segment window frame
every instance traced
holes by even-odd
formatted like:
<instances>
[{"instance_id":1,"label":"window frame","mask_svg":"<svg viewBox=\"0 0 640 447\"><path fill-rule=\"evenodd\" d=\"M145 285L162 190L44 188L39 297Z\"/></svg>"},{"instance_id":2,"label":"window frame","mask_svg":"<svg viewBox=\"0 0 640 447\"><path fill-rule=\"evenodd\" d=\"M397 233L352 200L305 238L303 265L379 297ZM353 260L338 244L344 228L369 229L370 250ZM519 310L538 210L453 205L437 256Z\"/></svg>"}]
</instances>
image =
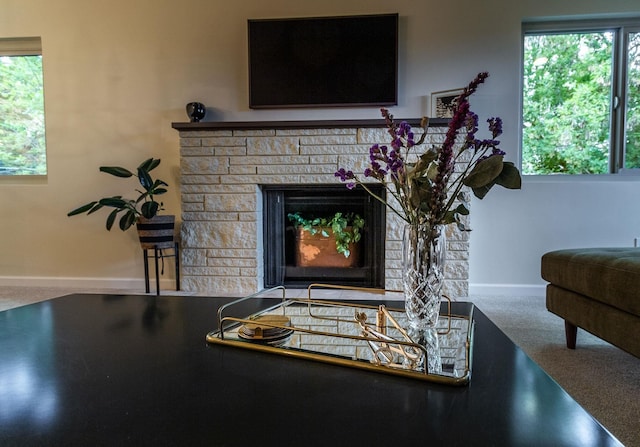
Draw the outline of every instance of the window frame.
<instances>
[{"instance_id":1,"label":"window frame","mask_svg":"<svg viewBox=\"0 0 640 447\"><path fill-rule=\"evenodd\" d=\"M607 173L597 174L524 174L529 177L538 177L571 178L587 176L594 177L600 177L612 175L633 174L640 176L640 169L625 169L624 164L626 128L627 80L628 55L626 51L629 43L629 34L640 32L640 16L636 17L588 19L559 19L551 20L533 19L522 22L520 76L520 132L519 137L521 162L524 162L523 140L524 120L524 67L525 37L533 35L541 35L597 32L612 32L614 36L612 52L612 70L609 125L609 168Z\"/></svg>"},{"instance_id":2,"label":"window frame","mask_svg":"<svg viewBox=\"0 0 640 447\"><path fill-rule=\"evenodd\" d=\"M40 56L42 61L42 69L41 73L43 85L42 89L43 107L43 120L44 154L44 173L35 173L33 174L27 173L4 175L0 175L1 179L10 178L35 178L46 177L48 174L48 163L46 135L46 111L44 93L44 60L42 48L42 41L41 37L9 37L7 38L0 38L0 57Z\"/></svg>"}]
</instances>

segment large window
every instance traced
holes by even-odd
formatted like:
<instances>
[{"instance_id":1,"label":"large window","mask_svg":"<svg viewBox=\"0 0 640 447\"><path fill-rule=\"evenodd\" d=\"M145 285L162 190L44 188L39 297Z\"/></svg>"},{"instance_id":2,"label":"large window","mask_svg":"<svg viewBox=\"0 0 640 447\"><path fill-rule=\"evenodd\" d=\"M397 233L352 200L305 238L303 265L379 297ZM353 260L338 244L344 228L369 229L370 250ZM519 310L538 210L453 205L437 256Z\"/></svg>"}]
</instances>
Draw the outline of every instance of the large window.
<instances>
[{"instance_id":1,"label":"large window","mask_svg":"<svg viewBox=\"0 0 640 447\"><path fill-rule=\"evenodd\" d=\"M18 38L16 39L0 39L0 175L43 175L47 173L46 160L43 82L41 44L40 38Z\"/></svg>"},{"instance_id":2,"label":"large window","mask_svg":"<svg viewBox=\"0 0 640 447\"><path fill-rule=\"evenodd\" d=\"M529 23L523 25L522 170L523 174L598 174L613 173L640 168L640 19L620 21Z\"/></svg>"}]
</instances>

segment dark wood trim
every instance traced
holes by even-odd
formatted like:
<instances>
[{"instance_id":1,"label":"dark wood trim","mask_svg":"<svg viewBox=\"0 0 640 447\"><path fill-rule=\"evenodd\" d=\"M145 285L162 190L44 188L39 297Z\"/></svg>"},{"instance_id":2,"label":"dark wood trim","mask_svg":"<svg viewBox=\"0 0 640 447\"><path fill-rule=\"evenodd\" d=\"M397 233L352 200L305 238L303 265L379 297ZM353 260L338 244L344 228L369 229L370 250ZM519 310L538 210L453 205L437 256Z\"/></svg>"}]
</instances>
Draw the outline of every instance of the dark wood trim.
<instances>
[{"instance_id":1,"label":"dark wood trim","mask_svg":"<svg viewBox=\"0 0 640 447\"><path fill-rule=\"evenodd\" d=\"M320 120L298 121L255 121L221 122L176 122L172 123L172 128L181 131L203 131L226 130L247 130L270 129L308 129L331 128L370 128L385 127L385 121L382 119L370 119L368 120ZM429 123L429 127L446 127L450 120L443 118L430 118ZM421 119L417 118L411 119L395 119L396 122L406 121L413 127L419 127Z\"/></svg>"}]
</instances>

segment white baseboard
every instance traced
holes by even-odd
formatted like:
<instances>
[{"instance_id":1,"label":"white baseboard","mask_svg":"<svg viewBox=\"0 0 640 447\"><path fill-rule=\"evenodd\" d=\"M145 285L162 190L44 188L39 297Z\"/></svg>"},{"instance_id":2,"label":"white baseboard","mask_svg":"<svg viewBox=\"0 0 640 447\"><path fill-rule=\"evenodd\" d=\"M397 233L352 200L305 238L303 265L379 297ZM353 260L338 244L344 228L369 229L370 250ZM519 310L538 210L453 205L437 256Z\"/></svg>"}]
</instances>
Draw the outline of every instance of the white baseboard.
<instances>
[{"instance_id":1,"label":"white baseboard","mask_svg":"<svg viewBox=\"0 0 640 447\"><path fill-rule=\"evenodd\" d=\"M144 278L85 278L63 277L16 277L0 276L0 286L18 286L84 289L106 289L139 290L144 291ZM546 284L538 285L498 284L478 284L470 283L468 293L472 296L545 296ZM160 290L170 290L175 289L175 280L170 278L160 278ZM150 288L155 291L155 279L153 276L150 280Z\"/></svg>"},{"instance_id":2,"label":"white baseboard","mask_svg":"<svg viewBox=\"0 0 640 447\"><path fill-rule=\"evenodd\" d=\"M522 285L518 284L475 284L471 283L469 286L469 294L472 296L539 296L545 296L546 284L539 285L535 284Z\"/></svg>"},{"instance_id":3,"label":"white baseboard","mask_svg":"<svg viewBox=\"0 0 640 447\"><path fill-rule=\"evenodd\" d=\"M85 278L63 277L14 277L0 276L0 286L11 287L9 286L19 287L19 286L56 288L85 289L89 290L96 289L111 289L134 290L138 289L144 291L145 286L144 282L144 278ZM160 278L160 289L170 289L175 288L175 280ZM155 291L155 276L150 279L150 288Z\"/></svg>"}]
</instances>

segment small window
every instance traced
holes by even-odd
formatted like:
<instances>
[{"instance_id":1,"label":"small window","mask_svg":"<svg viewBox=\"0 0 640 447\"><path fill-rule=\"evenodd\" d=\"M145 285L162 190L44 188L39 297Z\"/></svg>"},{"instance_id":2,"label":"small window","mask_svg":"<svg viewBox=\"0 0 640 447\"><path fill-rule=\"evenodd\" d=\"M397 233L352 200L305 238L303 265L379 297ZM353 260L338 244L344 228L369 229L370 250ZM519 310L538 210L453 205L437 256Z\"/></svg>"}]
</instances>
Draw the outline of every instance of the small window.
<instances>
[{"instance_id":1,"label":"small window","mask_svg":"<svg viewBox=\"0 0 640 447\"><path fill-rule=\"evenodd\" d=\"M626 148L625 155L625 168L630 169L640 169L640 32L634 32L629 34L628 42L627 46L628 50L628 61L627 68L628 78L626 84L627 88L626 97L627 95L626 117L625 142Z\"/></svg>"},{"instance_id":2,"label":"small window","mask_svg":"<svg viewBox=\"0 0 640 447\"><path fill-rule=\"evenodd\" d=\"M640 168L640 35L637 31L640 24L640 19L619 21L533 23L524 25L523 53L522 142L522 173L530 175L559 174L605 174Z\"/></svg>"},{"instance_id":3,"label":"small window","mask_svg":"<svg viewBox=\"0 0 640 447\"><path fill-rule=\"evenodd\" d=\"M0 175L47 175L46 155L43 81L41 42L40 38L14 38L10 39L0 39L0 118Z\"/></svg>"}]
</instances>

